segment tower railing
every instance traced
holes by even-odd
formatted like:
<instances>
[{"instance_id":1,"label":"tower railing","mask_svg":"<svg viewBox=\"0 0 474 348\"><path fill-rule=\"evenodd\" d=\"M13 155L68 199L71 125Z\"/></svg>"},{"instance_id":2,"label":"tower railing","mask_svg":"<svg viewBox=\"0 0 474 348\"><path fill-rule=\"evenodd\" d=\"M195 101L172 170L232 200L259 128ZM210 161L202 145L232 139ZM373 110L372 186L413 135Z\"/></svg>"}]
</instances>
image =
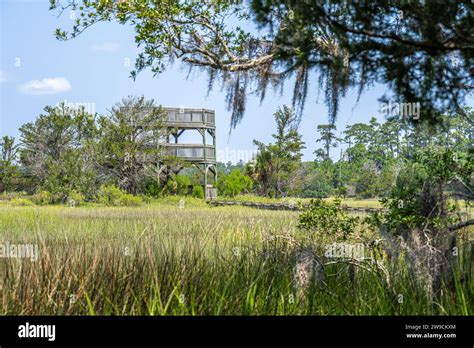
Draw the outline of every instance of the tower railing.
<instances>
[{"instance_id":1,"label":"tower railing","mask_svg":"<svg viewBox=\"0 0 474 348\"><path fill-rule=\"evenodd\" d=\"M215 162L216 158L215 153L215 148L213 145L191 144L184 144L166 143L163 145L164 149L164 154L181 158L185 160L194 161L201 161L199 162L208 161Z\"/></svg>"},{"instance_id":2,"label":"tower railing","mask_svg":"<svg viewBox=\"0 0 474 348\"><path fill-rule=\"evenodd\" d=\"M168 108L163 109L167 114L167 123L171 126L175 124L178 125L183 126L189 125L190 127L194 127L200 124L208 127L215 128L215 118L214 111L205 109L190 109Z\"/></svg>"},{"instance_id":3,"label":"tower railing","mask_svg":"<svg viewBox=\"0 0 474 348\"><path fill-rule=\"evenodd\" d=\"M167 130L164 141L159 143L165 155L177 157L189 162L199 169L203 175L204 181L204 192L206 200L214 200L217 196L217 188L214 186L217 182L216 139L215 118L215 114L213 110L203 109L167 108L162 108L164 114L164 126ZM190 130L195 130L199 132L202 138L202 142L197 144L179 143L179 139L183 132ZM143 108L138 111L146 114L155 111L157 108ZM164 172L166 166L163 162L159 162L159 175ZM206 135L210 135L212 139L212 144L207 144L206 139ZM122 106L121 111L125 112L130 108ZM213 184L207 179L210 174L213 179ZM174 138L174 143L170 141L172 135ZM183 168L180 168L174 173L176 174ZM133 108L132 112L137 112Z\"/></svg>"},{"instance_id":4,"label":"tower railing","mask_svg":"<svg viewBox=\"0 0 474 348\"><path fill-rule=\"evenodd\" d=\"M206 200L214 200L217 196L217 188L214 186L217 182L216 141L215 114L213 110L203 109L163 108L163 110L166 114L165 118L166 126L169 131L166 142L162 145L164 149L164 153L184 160L190 162L202 172L204 179L204 191ZM195 130L199 132L202 138L202 143L192 144L179 142L180 137L184 131ZM206 135L210 135L212 140L211 144L207 144ZM208 179L209 174L213 179L213 184ZM174 143L169 140L174 136Z\"/></svg>"}]
</instances>

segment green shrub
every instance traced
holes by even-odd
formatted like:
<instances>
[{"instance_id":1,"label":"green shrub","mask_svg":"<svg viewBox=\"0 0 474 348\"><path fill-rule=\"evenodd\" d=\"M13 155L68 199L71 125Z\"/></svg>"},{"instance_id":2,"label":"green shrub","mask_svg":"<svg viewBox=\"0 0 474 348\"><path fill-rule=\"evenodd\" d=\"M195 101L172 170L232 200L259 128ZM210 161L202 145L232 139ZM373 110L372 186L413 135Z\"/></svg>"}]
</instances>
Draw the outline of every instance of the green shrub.
<instances>
[{"instance_id":1,"label":"green shrub","mask_svg":"<svg viewBox=\"0 0 474 348\"><path fill-rule=\"evenodd\" d=\"M69 206L79 206L83 204L85 200L84 195L83 195L75 190L72 190L68 195L67 201Z\"/></svg>"},{"instance_id":2,"label":"green shrub","mask_svg":"<svg viewBox=\"0 0 474 348\"><path fill-rule=\"evenodd\" d=\"M369 161L358 171L356 180L355 181L355 187L357 196L364 199L369 198L375 197L378 192L379 174L375 165L373 162Z\"/></svg>"},{"instance_id":3,"label":"green shrub","mask_svg":"<svg viewBox=\"0 0 474 348\"><path fill-rule=\"evenodd\" d=\"M333 236L339 239L345 240L353 233L360 220L358 217L351 216L345 211L341 207L339 200L335 200L334 203L324 201L320 199L311 200L310 204L302 211L299 217L298 226L299 228L304 230Z\"/></svg>"},{"instance_id":4,"label":"green shrub","mask_svg":"<svg viewBox=\"0 0 474 348\"><path fill-rule=\"evenodd\" d=\"M189 186L191 185L191 181L189 177L182 175L175 175L174 177L169 180L166 184L164 188L164 192L168 194L179 195L185 195L189 194Z\"/></svg>"},{"instance_id":5,"label":"green shrub","mask_svg":"<svg viewBox=\"0 0 474 348\"><path fill-rule=\"evenodd\" d=\"M35 204L40 205L44 205L51 204L55 201L54 200L53 194L48 191L40 191L33 196L32 200Z\"/></svg>"},{"instance_id":6,"label":"green shrub","mask_svg":"<svg viewBox=\"0 0 474 348\"><path fill-rule=\"evenodd\" d=\"M10 201L12 205L17 206L30 206L35 204L29 199L23 198L22 198L15 198Z\"/></svg>"},{"instance_id":7,"label":"green shrub","mask_svg":"<svg viewBox=\"0 0 474 348\"><path fill-rule=\"evenodd\" d=\"M121 190L121 189L114 185L102 185L98 193L98 202L102 204L107 206L112 205L116 205L116 203L121 196L125 194L125 191Z\"/></svg>"},{"instance_id":8,"label":"green shrub","mask_svg":"<svg viewBox=\"0 0 474 348\"><path fill-rule=\"evenodd\" d=\"M138 196L136 196L129 194L123 194L123 195L119 197L117 201L115 201L113 205L122 206L139 206L143 203L142 199Z\"/></svg>"},{"instance_id":9,"label":"green shrub","mask_svg":"<svg viewBox=\"0 0 474 348\"><path fill-rule=\"evenodd\" d=\"M145 195L144 194L136 196L139 197L143 203L144 203L148 204L153 202L154 200L154 198L148 195Z\"/></svg>"},{"instance_id":10,"label":"green shrub","mask_svg":"<svg viewBox=\"0 0 474 348\"><path fill-rule=\"evenodd\" d=\"M331 182L322 178L321 180L315 179L309 182L305 183L301 190L301 197L306 198L325 198L330 197L333 193L333 188Z\"/></svg>"},{"instance_id":11,"label":"green shrub","mask_svg":"<svg viewBox=\"0 0 474 348\"><path fill-rule=\"evenodd\" d=\"M252 179L248 176L242 173L243 172L235 168L230 174L221 176L218 181L218 185L219 195L231 197L234 197L239 194L244 193L248 193L251 189L253 185Z\"/></svg>"},{"instance_id":12,"label":"green shrub","mask_svg":"<svg viewBox=\"0 0 474 348\"><path fill-rule=\"evenodd\" d=\"M103 185L100 189L98 195L98 202L107 206L139 206L143 202L141 198L127 193L123 190L119 188L114 185Z\"/></svg>"},{"instance_id":13,"label":"green shrub","mask_svg":"<svg viewBox=\"0 0 474 348\"><path fill-rule=\"evenodd\" d=\"M27 193L23 191L21 192L6 192L6 191L0 194L0 201L10 201L16 198L23 198L23 196L27 195Z\"/></svg>"},{"instance_id":14,"label":"green shrub","mask_svg":"<svg viewBox=\"0 0 474 348\"><path fill-rule=\"evenodd\" d=\"M198 185L194 185L193 188L192 193L192 197L197 198L203 199L204 197L204 191L202 186Z\"/></svg>"},{"instance_id":15,"label":"green shrub","mask_svg":"<svg viewBox=\"0 0 474 348\"><path fill-rule=\"evenodd\" d=\"M151 181L146 184L145 187L145 194L148 196L155 197L155 198L160 196L161 190L161 188L158 182L155 180L156 181Z\"/></svg>"}]
</instances>

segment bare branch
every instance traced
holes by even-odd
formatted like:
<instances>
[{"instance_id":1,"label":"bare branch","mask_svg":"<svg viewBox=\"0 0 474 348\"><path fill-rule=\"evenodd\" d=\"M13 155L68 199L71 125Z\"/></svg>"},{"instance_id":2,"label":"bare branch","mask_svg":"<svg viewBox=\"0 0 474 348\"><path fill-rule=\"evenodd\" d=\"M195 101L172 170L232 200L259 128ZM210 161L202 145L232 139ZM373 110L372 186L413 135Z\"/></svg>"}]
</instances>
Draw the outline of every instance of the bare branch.
<instances>
[{"instance_id":1,"label":"bare branch","mask_svg":"<svg viewBox=\"0 0 474 348\"><path fill-rule=\"evenodd\" d=\"M457 224L453 226L449 227L449 231L455 231L464 228L468 226L474 225L474 219L470 219L470 220L465 221Z\"/></svg>"}]
</instances>

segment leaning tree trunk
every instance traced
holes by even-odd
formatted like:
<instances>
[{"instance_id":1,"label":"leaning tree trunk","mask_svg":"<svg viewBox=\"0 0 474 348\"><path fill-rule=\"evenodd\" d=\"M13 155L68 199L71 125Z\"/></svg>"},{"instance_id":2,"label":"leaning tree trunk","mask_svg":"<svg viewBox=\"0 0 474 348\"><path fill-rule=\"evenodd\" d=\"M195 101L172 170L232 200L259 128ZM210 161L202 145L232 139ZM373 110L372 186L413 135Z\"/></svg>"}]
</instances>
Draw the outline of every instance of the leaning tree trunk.
<instances>
[{"instance_id":1,"label":"leaning tree trunk","mask_svg":"<svg viewBox=\"0 0 474 348\"><path fill-rule=\"evenodd\" d=\"M443 285L452 282L452 271L455 258L453 255L453 249L456 245L456 237L455 233L451 232L447 224L448 217L447 206L447 197L445 193L446 184L443 182L435 182L428 180L425 184L419 198L420 216L423 217L425 222L417 228L406 232L402 235L406 247L410 252L409 261L412 268L424 284L427 289L430 296L439 297L442 291ZM433 222L435 218L442 223L434 224Z\"/></svg>"}]
</instances>

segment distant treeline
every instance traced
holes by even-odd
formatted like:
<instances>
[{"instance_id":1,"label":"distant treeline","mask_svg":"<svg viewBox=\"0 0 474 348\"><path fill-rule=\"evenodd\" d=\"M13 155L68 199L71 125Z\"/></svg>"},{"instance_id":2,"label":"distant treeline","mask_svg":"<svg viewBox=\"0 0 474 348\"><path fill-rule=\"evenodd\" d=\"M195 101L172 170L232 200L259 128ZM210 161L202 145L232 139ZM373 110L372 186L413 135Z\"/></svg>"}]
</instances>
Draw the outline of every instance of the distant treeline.
<instances>
[{"instance_id":1,"label":"distant treeline","mask_svg":"<svg viewBox=\"0 0 474 348\"><path fill-rule=\"evenodd\" d=\"M153 196L168 194L191 194L196 197L203 197L202 178L197 169L182 161L162 154L160 144L167 135L162 123L163 115L159 107L145 114L142 109L151 110L156 102L140 97L128 97L115 105L108 115L90 115L83 109L72 109L63 104L55 107L47 106L34 122L24 124L20 129L21 135L19 141L5 135L0 142L0 192L24 192L31 195L41 193L53 202L64 202L71 196L86 200L98 200L101 193L112 191L116 188L127 194ZM335 124L315 126L315 140L319 146L313 162L302 162L303 141L299 129L299 119L290 107L284 106L274 114L277 128L273 143L266 144L253 140L259 151L250 163L218 163L218 191L221 196L234 196L241 193L251 193L271 197L295 196L302 197L354 196L364 198L386 196L391 190L403 165L414 157L416 150L429 147L448 149L461 159L473 142L473 124L457 115L445 115L435 126L417 124L407 119L378 122L374 117L368 123L349 124L339 137ZM336 149L339 155L338 161L331 158L331 149ZM158 162L166 165L170 170L158 171ZM177 168L185 167L177 176Z\"/></svg>"},{"instance_id":2,"label":"distant treeline","mask_svg":"<svg viewBox=\"0 0 474 348\"><path fill-rule=\"evenodd\" d=\"M254 180L252 191L257 194L274 197L290 196L323 198L336 195L361 198L386 197L392 190L399 174L408 164L416 162L420 152L432 152L443 151L451 153L455 160L466 158L471 161L473 156L469 152L473 145L474 130L473 123L468 119L455 115L447 115L441 118L436 125L421 124L408 119L394 119L379 123L374 117L367 123L358 123L346 126L341 135L333 124L319 125L315 130L315 140L319 147L315 152L315 160L310 162L301 162L301 151L304 145L298 132L298 120L289 116L282 119L281 114L277 113L276 117L278 129L274 144L265 145L256 141L259 151L254 161L248 164L240 163L235 166L230 163L221 166L221 170L228 171L237 168ZM467 194L468 188L453 181L452 186ZM474 114L469 108L465 109L473 118ZM291 110L283 108L286 114L291 115ZM337 156L330 157L331 150L336 152Z\"/></svg>"}]
</instances>

